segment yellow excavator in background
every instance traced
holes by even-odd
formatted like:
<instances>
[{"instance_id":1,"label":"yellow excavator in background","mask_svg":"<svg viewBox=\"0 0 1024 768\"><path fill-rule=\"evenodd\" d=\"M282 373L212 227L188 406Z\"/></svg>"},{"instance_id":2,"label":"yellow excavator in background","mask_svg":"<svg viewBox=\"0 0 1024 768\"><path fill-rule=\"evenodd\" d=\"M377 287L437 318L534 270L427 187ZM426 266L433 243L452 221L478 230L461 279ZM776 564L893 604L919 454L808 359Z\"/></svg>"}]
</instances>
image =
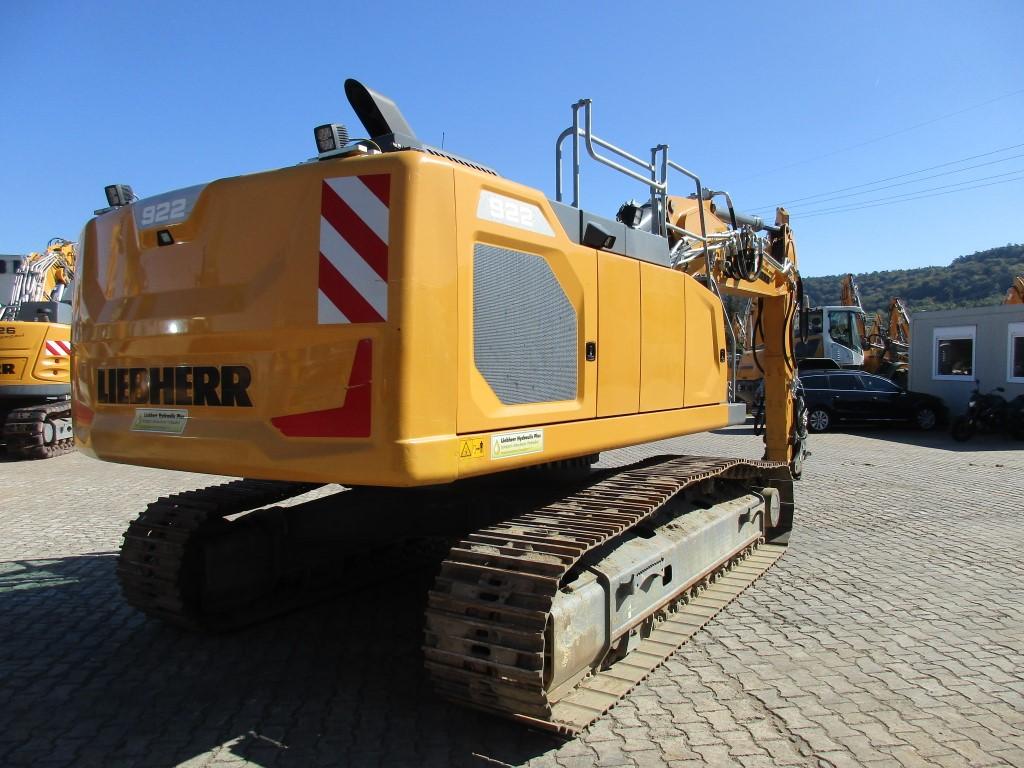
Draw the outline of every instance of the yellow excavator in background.
<instances>
[{"instance_id":1,"label":"yellow excavator in background","mask_svg":"<svg viewBox=\"0 0 1024 768\"><path fill-rule=\"evenodd\" d=\"M595 134L589 99L572 105L572 124L557 138L555 200L481 165L419 141L393 101L350 79L344 89L369 138L352 141L337 123L316 127L317 158L293 167L227 179L135 200L124 184L107 188L109 208L85 225L75 303L74 429L80 449L103 460L249 478L154 501L126 531L117 571L126 600L149 615L192 630L219 630L244 625L346 584L402 568L402 543L440 535L453 541L427 600L424 659L437 692L453 701L566 734L576 733L602 714L782 555L793 522L793 477L801 472L806 434L792 342L801 284L789 216L779 208L774 225L737 214L727 193L710 190L660 145L644 160ZM598 452L742 423L745 409L726 395L733 372L722 295L753 297L760 305L767 416L764 460L667 455L617 469L591 469ZM625 202L614 220L586 210L579 203L582 153L645 189L646 200ZM284 508L273 505L329 482L349 488ZM571 202L563 201L562 156L567 139L572 147ZM689 196L669 193L670 176L693 191Z\"/></svg>"},{"instance_id":2,"label":"yellow excavator in background","mask_svg":"<svg viewBox=\"0 0 1024 768\"><path fill-rule=\"evenodd\" d=\"M855 299L851 300L844 295L844 303L836 305L804 307L801 314L803 321L799 335L794 325L791 343L798 363L814 367L825 365L846 368L864 368L867 351L863 348L864 328L864 312ZM766 330L760 319L760 302L751 300L734 319L734 323L741 324L744 330L743 353L737 356L736 395L748 406L759 412L764 371L760 358L765 347Z\"/></svg>"},{"instance_id":3,"label":"yellow excavator in background","mask_svg":"<svg viewBox=\"0 0 1024 768\"><path fill-rule=\"evenodd\" d=\"M884 348L881 364L875 372L892 380L901 386L906 387L909 374L909 354L911 335L911 324L908 311L901 298L893 297L890 301L887 314L878 313L875 318L879 328L879 338Z\"/></svg>"},{"instance_id":4,"label":"yellow excavator in background","mask_svg":"<svg viewBox=\"0 0 1024 768\"><path fill-rule=\"evenodd\" d=\"M1011 304L1024 304L1024 273L1016 276L1011 286L1008 290L1003 302L1004 305Z\"/></svg>"},{"instance_id":5,"label":"yellow excavator in background","mask_svg":"<svg viewBox=\"0 0 1024 768\"><path fill-rule=\"evenodd\" d=\"M841 282L841 301L844 306L856 307L862 311L857 316L857 327L864 353L863 367L866 371L887 377L902 386L906 386L909 364L910 320L905 306L899 297L893 297L890 301L887 313L876 313L866 324L858 287L852 274L847 274Z\"/></svg>"},{"instance_id":6,"label":"yellow excavator in background","mask_svg":"<svg viewBox=\"0 0 1024 768\"><path fill-rule=\"evenodd\" d=\"M882 357L884 353L884 347L877 338L873 339L878 328L878 321L875 317L870 326L867 325L858 287L852 274L846 274L841 281L841 293L840 302L843 306L855 308L860 310L854 317L857 331L863 351L863 367L870 372L875 372L880 366Z\"/></svg>"},{"instance_id":7,"label":"yellow excavator in background","mask_svg":"<svg viewBox=\"0 0 1024 768\"><path fill-rule=\"evenodd\" d=\"M73 450L73 435L71 423L70 340L71 306L65 295L75 276L76 252L74 243L54 237L43 252L33 252L24 258L16 272L10 302L0 313L0 438L9 455L21 458L48 458Z\"/></svg>"}]
</instances>

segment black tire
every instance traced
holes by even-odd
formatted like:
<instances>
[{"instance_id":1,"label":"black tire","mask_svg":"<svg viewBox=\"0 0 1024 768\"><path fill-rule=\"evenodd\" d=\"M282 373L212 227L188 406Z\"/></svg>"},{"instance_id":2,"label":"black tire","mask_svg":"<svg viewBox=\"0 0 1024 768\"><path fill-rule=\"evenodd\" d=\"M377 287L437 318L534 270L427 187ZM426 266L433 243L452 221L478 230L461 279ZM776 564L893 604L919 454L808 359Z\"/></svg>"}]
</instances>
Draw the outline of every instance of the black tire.
<instances>
[{"instance_id":1,"label":"black tire","mask_svg":"<svg viewBox=\"0 0 1024 768\"><path fill-rule=\"evenodd\" d=\"M965 416L960 416L953 422L951 432L953 439L959 442L964 442L968 440L974 435L975 427L973 423Z\"/></svg>"},{"instance_id":2,"label":"black tire","mask_svg":"<svg viewBox=\"0 0 1024 768\"><path fill-rule=\"evenodd\" d=\"M828 430L832 423L832 417L829 411L822 407L811 407L807 412L808 427L812 432L819 433Z\"/></svg>"},{"instance_id":3,"label":"black tire","mask_svg":"<svg viewBox=\"0 0 1024 768\"><path fill-rule=\"evenodd\" d=\"M938 415L934 409L928 406L922 406L916 409L914 416L914 423L918 429L925 431L929 431L934 429L938 422Z\"/></svg>"}]
</instances>

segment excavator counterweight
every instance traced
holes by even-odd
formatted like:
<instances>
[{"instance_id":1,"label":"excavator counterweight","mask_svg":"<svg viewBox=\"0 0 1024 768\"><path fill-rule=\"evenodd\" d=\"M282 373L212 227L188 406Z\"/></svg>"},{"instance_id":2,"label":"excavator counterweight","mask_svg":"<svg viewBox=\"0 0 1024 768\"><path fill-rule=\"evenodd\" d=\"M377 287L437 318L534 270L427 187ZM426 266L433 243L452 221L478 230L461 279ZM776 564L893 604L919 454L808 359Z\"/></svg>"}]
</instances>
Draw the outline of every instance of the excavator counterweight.
<instances>
[{"instance_id":1,"label":"excavator counterweight","mask_svg":"<svg viewBox=\"0 0 1024 768\"><path fill-rule=\"evenodd\" d=\"M727 193L711 191L659 146L649 164L594 134L590 101L573 105L573 124L557 141L556 199L418 139L394 102L351 80L345 90L370 139L349 142L347 129L334 123L316 127L318 157L299 165L114 203L85 226L75 304L74 433L82 450L103 460L245 477L233 483L156 501L129 526L117 568L125 599L148 614L192 630L229 630L350 583L359 557L386 558L417 537L444 537L449 548L429 597L424 634L424 660L439 693L455 701L569 734L586 727L631 687L638 668L651 668L782 554L793 523L793 474L800 474L805 435L792 346L799 278L789 217L781 208L774 226L737 214ZM761 307L768 425L764 461L667 456L617 470L590 468L600 451L741 423L745 408L728 397L733 365L723 303L726 294L755 299ZM613 220L579 206L581 152L642 185L650 199L626 203ZM284 507L274 505L328 482L347 486L333 495ZM571 203L562 200L561 154L568 139L574 156ZM669 174L693 188L691 195L669 195Z\"/></svg>"}]
</instances>

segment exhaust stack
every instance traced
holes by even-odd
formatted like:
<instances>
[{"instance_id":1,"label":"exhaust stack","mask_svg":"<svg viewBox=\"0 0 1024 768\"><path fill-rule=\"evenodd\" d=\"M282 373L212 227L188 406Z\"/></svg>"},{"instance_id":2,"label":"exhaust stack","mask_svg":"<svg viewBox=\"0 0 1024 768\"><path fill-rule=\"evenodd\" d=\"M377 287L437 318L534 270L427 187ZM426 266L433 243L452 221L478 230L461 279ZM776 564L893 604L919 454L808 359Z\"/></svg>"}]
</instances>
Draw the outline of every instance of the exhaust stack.
<instances>
[{"instance_id":1,"label":"exhaust stack","mask_svg":"<svg viewBox=\"0 0 1024 768\"><path fill-rule=\"evenodd\" d=\"M346 79L344 86L345 92L350 104L372 140L385 152L412 147L420 147L421 143L393 100L368 88L354 79Z\"/></svg>"}]
</instances>

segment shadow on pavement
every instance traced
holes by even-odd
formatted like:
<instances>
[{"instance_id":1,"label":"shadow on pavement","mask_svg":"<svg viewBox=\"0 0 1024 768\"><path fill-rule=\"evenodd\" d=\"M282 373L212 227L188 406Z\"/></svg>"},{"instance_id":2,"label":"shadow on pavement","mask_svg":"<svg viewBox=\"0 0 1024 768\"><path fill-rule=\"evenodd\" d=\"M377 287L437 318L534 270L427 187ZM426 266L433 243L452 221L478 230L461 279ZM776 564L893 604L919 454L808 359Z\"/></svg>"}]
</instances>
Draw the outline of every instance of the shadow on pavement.
<instances>
[{"instance_id":1,"label":"shadow on pavement","mask_svg":"<svg viewBox=\"0 0 1024 768\"><path fill-rule=\"evenodd\" d=\"M396 579L383 566L376 586L233 634L210 636L188 634L143 617L122 602L114 574L114 553L0 564L0 765L170 766L219 749L225 759L243 758L261 766L466 766L522 763L558 746L561 741L502 720L449 705L431 693L421 661L422 613L433 574L423 571Z\"/></svg>"}]
</instances>

